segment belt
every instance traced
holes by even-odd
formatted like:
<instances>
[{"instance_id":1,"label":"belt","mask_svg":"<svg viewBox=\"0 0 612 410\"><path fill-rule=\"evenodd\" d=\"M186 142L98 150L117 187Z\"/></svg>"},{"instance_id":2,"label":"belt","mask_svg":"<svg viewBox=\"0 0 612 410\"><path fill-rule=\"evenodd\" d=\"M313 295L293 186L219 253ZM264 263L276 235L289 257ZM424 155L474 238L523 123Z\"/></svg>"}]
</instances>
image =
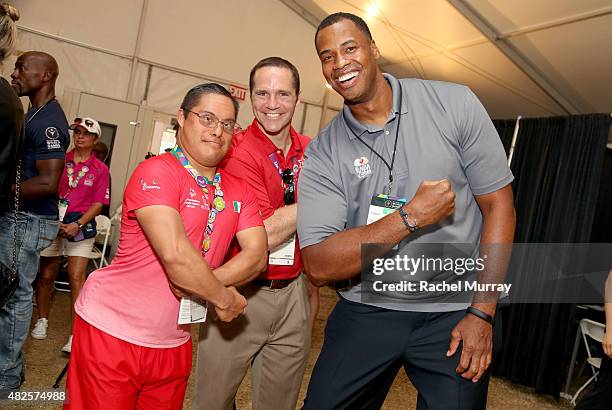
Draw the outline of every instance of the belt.
<instances>
[{"instance_id":1,"label":"belt","mask_svg":"<svg viewBox=\"0 0 612 410\"><path fill-rule=\"evenodd\" d=\"M271 289L281 289L286 287L294 281L299 277L299 275L295 277L290 279L274 279L272 280L257 278L252 281L252 283L261 286L268 287Z\"/></svg>"}]
</instances>

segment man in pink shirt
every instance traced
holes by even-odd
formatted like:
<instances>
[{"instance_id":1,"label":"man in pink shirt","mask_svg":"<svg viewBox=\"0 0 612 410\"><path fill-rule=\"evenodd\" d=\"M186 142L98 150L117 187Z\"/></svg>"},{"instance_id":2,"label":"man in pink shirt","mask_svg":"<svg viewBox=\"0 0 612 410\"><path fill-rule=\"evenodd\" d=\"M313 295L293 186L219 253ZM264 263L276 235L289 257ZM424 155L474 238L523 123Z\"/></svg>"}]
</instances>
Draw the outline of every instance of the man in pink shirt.
<instances>
[{"instance_id":1,"label":"man in pink shirt","mask_svg":"<svg viewBox=\"0 0 612 410\"><path fill-rule=\"evenodd\" d=\"M230 146L239 105L224 88L216 84L203 84L193 88L186 94L178 114L177 146L170 152L144 161L134 171L124 193L121 233L118 253L111 265L94 272L87 281L75 306L76 314L72 352L68 375L66 408L77 409L158 408L181 409L191 367L192 347L188 322L201 322L205 315L202 300L208 300L220 320L229 322L245 311L246 299L233 287L256 277L266 266L267 238L253 193L239 179L217 168ZM224 264L223 259L234 236L241 246L241 252Z\"/></svg>"}]
</instances>

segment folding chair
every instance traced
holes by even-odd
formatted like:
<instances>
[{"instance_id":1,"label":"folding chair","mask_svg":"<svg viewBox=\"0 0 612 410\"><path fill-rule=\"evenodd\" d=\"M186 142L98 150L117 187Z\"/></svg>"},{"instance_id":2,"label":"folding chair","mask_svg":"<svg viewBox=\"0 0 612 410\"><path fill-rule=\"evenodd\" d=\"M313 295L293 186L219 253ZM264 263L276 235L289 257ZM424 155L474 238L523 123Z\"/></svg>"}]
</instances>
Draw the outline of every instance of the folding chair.
<instances>
[{"instance_id":1,"label":"folding chair","mask_svg":"<svg viewBox=\"0 0 612 410\"><path fill-rule=\"evenodd\" d=\"M109 264L106 258L106 251L111 231L111 220L107 216L99 215L95 217L97 229L97 234L95 239L94 246L91 252L90 257L97 269ZM100 262L97 262L98 258Z\"/></svg>"},{"instance_id":2,"label":"folding chair","mask_svg":"<svg viewBox=\"0 0 612 410\"><path fill-rule=\"evenodd\" d=\"M571 402L572 406L576 404L577 399L584 389L597 378L601 366L602 358L600 357L593 357L587 336L592 339L600 343L603 341L605 330L605 325L601 323L593 321L589 319L582 319L580 322L580 330L587 354L587 358L586 362L590 365L593 374L576 392L572 397Z\"/></svg>"}]
</instances>

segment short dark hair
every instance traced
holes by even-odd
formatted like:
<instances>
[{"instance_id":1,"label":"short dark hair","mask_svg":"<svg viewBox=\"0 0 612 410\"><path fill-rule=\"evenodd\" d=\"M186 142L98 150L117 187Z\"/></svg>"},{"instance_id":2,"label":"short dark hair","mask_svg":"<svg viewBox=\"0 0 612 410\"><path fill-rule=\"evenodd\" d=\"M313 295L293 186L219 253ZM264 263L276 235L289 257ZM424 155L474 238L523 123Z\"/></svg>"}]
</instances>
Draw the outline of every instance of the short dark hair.
<instances>
[{"instance_id":1,"label":"short dark hair","mask_svg":"<svg viewBox=\"0 0 612 410\"><path fill-rule=\"evenodd\" d=\"M184 110L191 111L199 102L202 95L209 94L216 94L224 96L231 100L235 111L235 119L237 118L239 109L239 103L230 93L226 88L216 83L205 83L194 86L187 92L181 104L180 108Z\"/></svg>"},{"instance_id":2,"label":"short dark hair","mask_svg":"<svg viewBox=\"0 0 612 410\"><path fill-rule=\"evenodd\" d=\"M254 86L254 77L257 71L262 68L267 67L271 67L286 68L291 72L292 76L292 83L293 87L296 91L296 94L299 94L300 90L300 80L299 73L297 69L292 63L285 59L278 57L272 56L274 57L268 57L261 60L251 69L249 79L249 84L250 92L252 93Z\"/></svg>"},{"instance_id":3,"label":"short dark hair","mask_svg":"<svg viewBox=\"0 0 612 410\"><path fill-rule=\"evenodd\" d=\"M318 35L321 30L330 26L342 20L349 20L353 22L359 30L363 32L370 41L373 39L369 28L366 22L360 17L350 13L342 12L339 12L328 15L325 19L323 19L320 23L317 28L314 39L315 39L315 47L316 45L316 40Z\"/></svg>"}]
</instances>

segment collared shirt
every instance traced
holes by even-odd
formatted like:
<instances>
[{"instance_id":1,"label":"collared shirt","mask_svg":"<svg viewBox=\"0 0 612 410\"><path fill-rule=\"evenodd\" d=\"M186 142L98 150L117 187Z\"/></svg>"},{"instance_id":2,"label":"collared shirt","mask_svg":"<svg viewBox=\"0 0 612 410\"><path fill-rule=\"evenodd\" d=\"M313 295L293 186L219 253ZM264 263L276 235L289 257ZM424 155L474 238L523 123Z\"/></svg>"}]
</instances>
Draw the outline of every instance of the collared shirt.
<instances>
[{"instance_id":1,"label":"collared shirt","mask_svg":"<svg viewBox=\"0 0 612 410\"><path fill-rule=\"evenodd\" d=\"M256 195L261 214L264 220L273 215L275 210L284 206L284 192L282 180L276 167L270 158L270 154L275 154L279 161L279 170L291 169L298 163L297 181L304 155L304 151L311 139L298 133L291 126L290 131L292 143L286 156L261 130L255 119L252 124L234 138L238 141L233 150L230 157L223 163L223 168L246 181ZM303 266L297 240L294 263L289 266L269 265L267 270L260 277L267 279L288 279L293 278L300 274ZM296 203L298 198L297 184L295 195Z\"/></svg>"},{"instance_id":2,"label":"collared shirt","mask_svg":"<svg viewBox=\"0 0 612 410\"><path fill-rule=\"evenodd\" d=\"M302 248L319 243L334 233L366 224L372 196L382 193L388 181L389 171L383 162L365 145L357 139L357 135L390 163L395 139L395 132L401 117L397 150L393 171L394 181L391 195L411 201L422 181L448 179L456 195L455 210L452 217L410 235L400 243L400 253L415 249L414 244L457 243L471 244L472 256L477 255L482 225L482 216L474 196L490 193L502 188L513 180L500 139L484 108L473 93L465 86L450 83L412 79L397 80L391 75L383 74L393 92L393 108L384 126L365 125L356 120L347 106L321 132L308 147L300 181L300 200L298 210L298 234ZM443 300L452 300L452 294L435 295L427 293L408 295L400 300L388 300L369 304L396 310L413 311L447 311L464 309L467 305L438 303ZM459 280L450 272L417 272L424 275L433 275L422 279ZM359 285L341 293L347 299L361 303L361 287ZM417 259L422 254L408 255Z\"/></svg>"},{"instance_id":3,"label":"collared shirt","mask_svg":"<svg viewBox=\"0 0 612 410\"><path fill-rule=\"evenodd\" d=\"M154 205L163 205L176 209L182 219L186 234L193 245L200 251L213 196L212 188L206 196L194 179L171 153L166 153L141 162L131 176L124 193L120 241L118 252L110 265L94 272L89 276L75 305L75 312L93 326L115 337L140 346L159 348L177 347L190 339L190 325L177 325L179 309L179 301L170 289L167 274L136 218L135 210ZM221 187L226 206L216 217L211 237L212 245L205 258L212 270L221 265L236 232L256 226L262 226L256 201L252 193L241 180L221 170Z\"/></svg>"},{"instance_id":4,"label":"collared shirt","mask_svg":"<svg viewBox=\"0 0 612 410\"><path fill-rule=\"evenodd\" d=\"M92 204L97 202L105 205L109 205L109 171L107 166L92 154L86 161L74 165L74 149L66 154L66 166L62 174L58 190L60 197L69 200L67 212L86 212ZM73 188L69 186L69 180L67 172L69 163L73 163L73 181L77 181L77 185ZM87 172L79 178L78 175L82 170L87 166Z\"/></svg>"},{"instance_id":5,"label":"collared shirt","mask_svg":"<svg viewBox=\"0 0 612 410\"><path fill-rule=\"evenodd\" d=\"M35 162L39 160L58 159L64 160L66 150L69 144L68 123L60 104L56 100L52 100L42 107L32 107L26 114L25 141L22 151L22 171L21 178L22 182L38 175ZM39 215L58 216L58 196L54 194L42 198L22 199L20 206L21 210L34 213Z\"/></svg>"}]
</instances>

